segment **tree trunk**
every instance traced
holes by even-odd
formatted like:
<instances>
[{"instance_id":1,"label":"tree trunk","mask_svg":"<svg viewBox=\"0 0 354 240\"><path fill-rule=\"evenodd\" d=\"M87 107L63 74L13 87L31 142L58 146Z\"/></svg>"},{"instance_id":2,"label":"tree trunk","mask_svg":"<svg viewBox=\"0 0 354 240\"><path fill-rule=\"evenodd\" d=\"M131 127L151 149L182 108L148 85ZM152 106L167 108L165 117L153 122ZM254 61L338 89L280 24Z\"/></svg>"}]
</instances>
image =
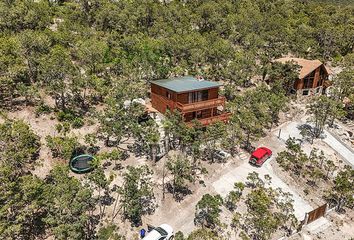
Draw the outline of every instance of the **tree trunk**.
<instances>
[{"instance_id":1,"label":"tree trunk","mask_svg":"<svg viewBox=\"0 0 354 240\"><path fill-rule=\"evenodd\" d=\"M113 223L113 221L117 214L116 212L116 208L118 204L119 191L118 193L117 191L117 196L115 200L114 207L112 213L111 223L112 221Z\"/></svg>"},{"instance_id":2,"label":"tree trunk","mask_svg":"<svg viewBox=\"0 0 354 240\"><path fill-rule=\"evenodd\" d=\"M340 212L341 208L342 209L345 202L345 199L341 197L339 200L336 210L338 212Z\"/></svg>"},{"instance_id":3,"label":"tree trunk","mask_svg":"<svg viewBox=\"0 0 354 240\"><path fill-rule=\"evenodd\" d=\"M61 110L64 111L66 110L65 93L63 91L60 96L61 100Z\"/></svg>"},{"instance_id":4,"label":"tree trunk","mask_svg":"<svg viewBox=\"0 0 354 240\"><path fill-rule=\"evenodd\" d=\"M169 143L170 145L169 140L169 134L166 134L165 132L165 152L168 153L169 151L169 146L170 148Z\"/></svg>"},{"instance_id":5,"label":"tree trunk","mask_svg":"<svg viewBox=\"0 0 354 240\"><path fill-rule=\"evenodd\" d=\"M155 145L151 145L150 150L151 148L150 152L151 150L151 158L154 163L156 162L156 146Z\"/></svg>"},{"instance_id":6,"label":"tree trunk","mask_svg":"<svg viewBox=\"0 0 354 240\"><path fill-rule=\"evenodd\" d=\"M166 159L163 166L163 170L162 183L162 200L165 200L165 165Z\"/></svg>"}]
</instances>

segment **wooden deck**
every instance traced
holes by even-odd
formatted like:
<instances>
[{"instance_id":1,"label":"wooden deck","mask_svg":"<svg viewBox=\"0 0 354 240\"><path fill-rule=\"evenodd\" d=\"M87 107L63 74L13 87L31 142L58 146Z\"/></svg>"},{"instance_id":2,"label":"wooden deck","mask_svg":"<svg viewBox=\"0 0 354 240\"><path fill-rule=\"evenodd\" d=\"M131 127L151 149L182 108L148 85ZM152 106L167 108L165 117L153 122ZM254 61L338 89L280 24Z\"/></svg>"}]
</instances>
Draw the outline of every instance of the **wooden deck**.
<instances>
[{"instance_id":1,"label":"wooden deck","mask_svg":"<svg viewBox=\"0 0 354 240\"><path fill-rule=\"evenodd\" d=\"M201 111L209 109L213 112L212 110L220 106L224 106L226 101L225 97L220 97L212 99L198 102L184 104L179 102L175 102L172 100L160 95L151 92L152 102L157 108L166 109L167 106L172 111L176 109L181 112L181 114L185 116L194 112ZM224 112L213 116L206 116L202 118L196 119L201 122L201 124L205 126L219 121L226 122L228 121L231 114L226 112ZM187 125L190 126L194 125L189 121L192 119L187 119ZM165 111L161 111L161 113L165 113Z\"/></svg>"},{"instance_id":2,"label":"wooden deck","mask_svg":"<svg viewBox=\"0 0 354 240\"><path fill-rule=\"evenodd\" d=\"M216 122L222 121L223 122L227 122L229 119L231 115L231 113L228 113L226 112L219 115L207 118L199 119L197 119L201 124L205 126L211 124L215 123ZM188 122L187 124L188 126L192 126L193 124L192 122Z\"/></svg>"},{"instance_id":3,"label":"wooden deck","mask_svg":"<svg viewBox=\"0 0 354 240\"><path fill-rule=\"evenodd\" d=\"M217 98L208 100L197 102L192 103L184 104L177 102L176 104L176 108L180 110L183 113L199 111L206 109L216 108L216 107L225 105L225 97L219 97Z\"/></svg>"}]
</instances>

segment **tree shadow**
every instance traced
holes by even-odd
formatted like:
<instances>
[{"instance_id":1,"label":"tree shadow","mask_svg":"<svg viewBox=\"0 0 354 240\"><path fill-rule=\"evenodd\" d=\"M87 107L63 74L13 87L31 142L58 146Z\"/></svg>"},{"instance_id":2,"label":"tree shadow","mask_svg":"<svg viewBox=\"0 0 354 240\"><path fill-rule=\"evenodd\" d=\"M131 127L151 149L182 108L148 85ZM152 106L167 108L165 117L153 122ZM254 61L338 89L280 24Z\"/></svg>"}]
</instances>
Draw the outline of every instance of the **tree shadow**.
<instances>
[{"instance_id":1,"label":"tree shadow","mask_svg":"<svg viewBox=\"0 0 354 240\"><path fill-rule=\"evenodd\" d=\"M115 202L115 198L111 196L109 192L107 191L105 191L103 196L101 196L100 201L102 205L110 206L111 205Z\"/></svg>"},{"instance_id":2,"label":"tree shadow","mask_svg":"<svg viewBox=\"0 0 354 240\"><path fill-rule=\"evenodd\" d=\"M95 155L99 152L100 148L99 146L90 146L87 148L87 152L92 155Z\"/></svg>"},{"instance_id":3,"label":"tree shadow","mask_svg":"<svg viewBox=\"0 0 354 240\"><path fill-rule=\"evenodd\" d=\"M302 145L303 141L304 141L308 142L312 144L313 143L314 135L314 131L311 125L307 124L302 124L296 127L300 132L301 137L302 135L302 139L297 139L295 140L300 141L299 144Z\"/></svg>"},{"instance_id":4,"label":"tree shadow","mask_svg":"<svg viewBox=\"0 0 354 240\"><path fill-rule=\"evenodd\" d=\"M316 131L318 131L318 129L314 127L307 123L305 123L298 126L297 127L298 130L300 130L300 135L302 136L302 140L306 141L312 144L315 138L323 139L327 136L322 131L319 136L320 137L316 137ZM296 139L299 140L301 139Z\"/></svg>"},{"instance_id":5,"label":"tree shadow","mask_svg":"<svg viewBox=\"0 0 354 240\"><path fill-rule=\"evenodd\" d=\"M135 141L132 145L128 145L128 150L132 153L133 153L135 157L141 157L145 155L146 153L146 152L145 148L142 146L143 145L136 142Z\"/></svg>"},{"instance_id":6,"label":"tree shadow","mask_svg":"<svg viewBox=\"0 0 354 240\"><path fill-rule=\"evenodd\" d=\"M192 194L192 191L186 187L181 187L177 189L173 187L171 183L167 183L166 186L167 191L172 194L174 198L177 202L181 202L186 196Z\"/></svg>"}]
</instances>

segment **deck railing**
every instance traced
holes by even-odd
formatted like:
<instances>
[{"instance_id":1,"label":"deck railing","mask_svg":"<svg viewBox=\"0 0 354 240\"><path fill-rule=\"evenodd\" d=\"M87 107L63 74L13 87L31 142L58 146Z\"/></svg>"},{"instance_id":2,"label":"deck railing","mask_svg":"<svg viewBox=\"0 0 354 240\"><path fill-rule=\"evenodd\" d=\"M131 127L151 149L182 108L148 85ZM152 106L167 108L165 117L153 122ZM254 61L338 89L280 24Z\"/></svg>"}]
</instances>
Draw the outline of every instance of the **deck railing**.
<instances>
[{"instance_id":1,"label":"deck railing","mask_svg":"<svg viewBox=\"0 0 354 240\"><path fill-rule=\"evenodd\" d=\"M157 94L153 93L151 93L151 96L154 96L154 98L165 105L169 105L167 106L175 108L175 104L176 106L175 101L174 103L171 99L167 99L167 98Z\"/></svg>"},{"instance_id":2,"label":"deck railing","mask_svg":"<svg viewBox=\"0 0 354 240\"><path fill-rule=\"evenodd\" d=\"M189 112L199 111L204 109L208 109L220 106L225 104L225 97L218 97L218 98L202 101L191 103L185 104L178 102L176 103L176 107L184 113Z\"/></svg>"},{"instance_id":3,"label":"deck railing","mask_svg":"<svg viewBox=\"0 0 354 240\"><path fill-rule=\"evenodd\" d=\"M225 112L226 113L222 113L222 114L210 117L201 119L195 119L197 120L203 125L205 126L219 121L226 122L228 121L231 115L231 113ZM188 126L192 126L193 124L192 122L188 122L187 124Z\"/></svg>"}]
</instances>

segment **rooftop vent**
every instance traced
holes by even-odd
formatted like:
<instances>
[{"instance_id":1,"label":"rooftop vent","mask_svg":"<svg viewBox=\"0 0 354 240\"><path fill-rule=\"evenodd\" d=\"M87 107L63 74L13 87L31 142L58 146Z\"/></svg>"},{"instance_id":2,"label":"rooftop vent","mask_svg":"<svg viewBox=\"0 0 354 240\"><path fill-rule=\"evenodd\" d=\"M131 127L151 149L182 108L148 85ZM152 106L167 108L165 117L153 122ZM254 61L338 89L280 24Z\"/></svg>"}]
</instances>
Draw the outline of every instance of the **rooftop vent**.
<instances>
[{"instance_id":1,"label":"rooftop vent","mask_svg":"<svg viewBox=\"0 0 354 240\"><path fill-rule=\"evenodd\" d=\"M204 81L204 78L201 76L196 76L196 79L199 81Z\"/></svg>"}]
</instances>

